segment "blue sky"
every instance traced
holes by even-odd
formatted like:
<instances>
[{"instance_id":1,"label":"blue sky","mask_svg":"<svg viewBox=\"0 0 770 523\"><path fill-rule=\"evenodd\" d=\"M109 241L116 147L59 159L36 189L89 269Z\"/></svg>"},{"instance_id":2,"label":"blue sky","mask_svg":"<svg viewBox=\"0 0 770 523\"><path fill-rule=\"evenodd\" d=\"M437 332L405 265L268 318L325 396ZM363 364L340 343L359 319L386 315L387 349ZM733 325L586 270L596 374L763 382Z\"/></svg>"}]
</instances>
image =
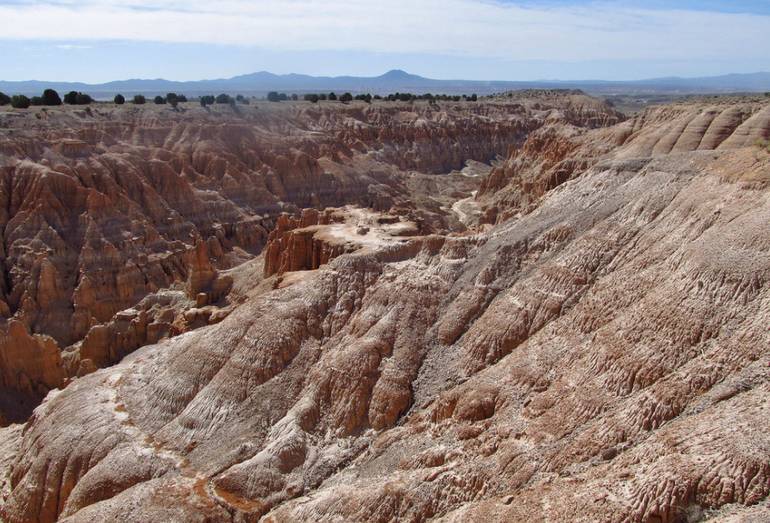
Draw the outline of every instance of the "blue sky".
<instances>
[{"instance_id":1,"label":"blue sky","mask_svg":"<svg viewBox=\"0 0 770 523\"><path fill-rule=\"evenodd\" d=\"M622 1L568 0L378 0L374 2L347 0L61 0L0 0L0 80L44 79L95 82L139 77L184 80L224 77L262 70L284 73L375 75L396 68L435 78L517 80L550 79L634 79L661 76L696 76L770 70L770 0L674 0Z\"/></svg>"}]
</instances>

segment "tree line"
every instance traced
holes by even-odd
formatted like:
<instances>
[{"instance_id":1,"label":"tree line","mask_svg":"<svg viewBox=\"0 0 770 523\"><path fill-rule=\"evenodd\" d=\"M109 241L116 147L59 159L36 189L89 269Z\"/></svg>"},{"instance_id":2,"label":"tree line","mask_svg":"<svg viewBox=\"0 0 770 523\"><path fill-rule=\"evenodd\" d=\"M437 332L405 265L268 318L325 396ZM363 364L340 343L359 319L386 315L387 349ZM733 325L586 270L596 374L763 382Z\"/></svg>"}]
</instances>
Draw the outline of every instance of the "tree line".
<instances>
[{"instance_id":1,"label":"tree line","mask_svg":"<svg viewBox=\"0 0 770 523\"><path fill-rule=\"evenodd\" d=\"M0 105L5 105L9 104L15 108L27 108L31 106L58 106L63 104L76 105L85 105L90 104L93 100L89 95L79 92L71 91L62 98L54 89L45 89L41 96L36 96L28 97L22 94L16 94L10 97L4 93L0 92Z\"/></svg>"},{"instance_id":2,"label":"tree line","mask_svg":"<svg viewBox=\"0 0 770 523\"><path fill-rule=\"evenodd\" d=\"M331 92L316 94L312 93L304 94L302 100L314 103L321 101L339 101L343 103L347 103L355 100L370 103L374 100L410 102L417 100L426 100L430 103L435 103L439 101L466 101L475 102L479 99L476 94L468 95L425 94L401 93L397 92L386 96L366 94L351 95L348 91L340 95ZM22 94L10 96L0 92L0 106L10 104L15 108L27 108L31 106L56 106L64 104L73 105L88 105L94 101L90 95L81 92L71 91L65 94L63 98L53 89L45 89L41 96L34 96L30 98ZM249 99L239 94L234 97L223 93L216 96L210 95L203 95L198 98L200 105L204 107L215 104L222 104L235 105L236 103L249 105ZM159 105L168 104L175 108L181 103L189 101L184 94L168 93L164 96L158 95L153 98L153 103ZM267 100L271 102L298 101L300 96L295 93L290 95L272 91L267 94ZM147 103L147 98L141 94L135 94L132 100L132 104L139 105ZM123 105L128 100L121 94L115 94L113 102L118 105Z\"/></svg>"},{"instance_id":3,"label":"tree line","mask_svg":"<svg viewBox=\"0 0 770 523\"><path fill-rule=\"evenodd\" d=\"M31 106L59 106L63 104L74 105L88 105L95 101L90 95L81 92L73 91L68 92L62 98L54 89L45 89L42 96L35 96L31 97L21 94L10 96L4 93L0 92L0 106L10 104L12 107L25 109ZM155 96L153 100L155 104L168 104L175 107L180 103L189 101L184 94L169 93L164 96ZM137 94L133 96L132 103L139 105L145 104L147 100L145 96L141 94ZM113 102L118 105L122 105L126 103L126 99L121 93L114 96Z\"/></svg>"},{"instance_id":4,"label":"tree line","mask_svg":"<svg viewBox=\"0 0 770 523\"><path fill-rule=\"evenodd\" d=\"M476 102L478 98L477 94L467 95L426 94L400 93L399 92L383 96L378 94L372 95L368 93L353 95L349 92L339 95L333 92L327 93L308 93L303 95L303 100L315 103L322 101L339 101L343 103L347 103L355 100L370 103L374 100L393 101L399 101L406 102L418 100L426 100L432 103L439 101L465 101ZM290 100L297 101L300 95L294 94L289 95L273 91L267 94L267 100L273 102L278 102Z\"/></svg>"}]
</instances>

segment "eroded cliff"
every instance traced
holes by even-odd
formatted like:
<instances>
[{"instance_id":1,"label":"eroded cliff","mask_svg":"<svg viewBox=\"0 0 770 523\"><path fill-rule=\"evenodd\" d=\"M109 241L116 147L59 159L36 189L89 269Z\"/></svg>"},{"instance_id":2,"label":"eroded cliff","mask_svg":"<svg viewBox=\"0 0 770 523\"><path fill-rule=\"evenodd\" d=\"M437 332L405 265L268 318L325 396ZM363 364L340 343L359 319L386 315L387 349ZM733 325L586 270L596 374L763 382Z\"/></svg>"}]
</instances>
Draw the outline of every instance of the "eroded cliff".
<instances>
[{"instance_id":1,"label":"eroded cliff","mask_svg":"<svg viewBox=\"0 0 770 523\"><path fill-rule=\"evenodd\" d=\"M465 204L496 208L492 223L470 231L425 233L417 222L357 206L281 217L264 256L231 283L242 296L222 321L138 349L114 366L88 374L46 397L20 434L6 430L7 497L1 512L8 521L420 521L580 520L670 522L718 517L751 520L767 517L770 488L770 433L767 429L770 344L770 153L751 144L752 137L770 138L766 101L729 101L746 114L727 136L706 142L710 126L697 124L702 139L686 138L687 150L655 152L652 136L667 136L679 123L662 114L670 110L693 122L712 109L700 102L657 109L605 129L590 118L582 129L566 116L549 113L550 122L511 146L510 158L489 175L475 199L459 194ZM561 176L560 164L575 160L575 167Z\"/></svg>"},{"instance_id":2,"label":"eroded cliff","mask_svg":"<svg viewBox=\"0 0 770 523\"><path fill-rule=\"evenodd\" d=\"M98 105L86 108L43 108L29 112L0 111L0 225L2 249L0 292L0 358L4 363L0 377L0 386L39 399L50 389L66 385L68 378L116 361L136 347L180 331L164 319L148 333L143 320L125 320L144 298L198 278L196 264L211 263L211 270L232 268L260 252L280 213L354 203L386 211L394 207L418 214L423 230L445 229L448 212L412 199L420 196L408 186L412 178L463 168L468 160L490 162L524 139L531 130L543 126L556 107L575 104L575 97L555 96L549 101L424 104L263 104L201 108L188 103L179 110L155 107ZM220 288L205 306L227 298ZM597 106L594 112L615 115L611 109ZM583 116L584 125L594 125L591 114ZM52 347L68 352L63 359ZM88 357L78 356L84 346Z\"/></svg>"}]
</instances>

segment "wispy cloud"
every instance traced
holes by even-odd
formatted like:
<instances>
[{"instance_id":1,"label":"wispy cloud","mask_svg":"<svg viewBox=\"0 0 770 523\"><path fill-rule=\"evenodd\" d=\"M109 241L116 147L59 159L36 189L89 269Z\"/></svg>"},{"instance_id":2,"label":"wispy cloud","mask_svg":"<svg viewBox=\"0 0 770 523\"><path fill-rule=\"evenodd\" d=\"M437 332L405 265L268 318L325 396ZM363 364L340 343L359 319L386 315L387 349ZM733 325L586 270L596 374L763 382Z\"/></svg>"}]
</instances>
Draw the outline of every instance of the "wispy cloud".
<instances>
[{"instance_id":1,"label":"wispy cloud","mask_svg":"<svg viewBox=\"0 0 770 523\"><path fill-rule=\"evenodd\" d=\"M416 53L494 57L515 60L647 60L728 59L736 56L762 58L770 46L770 15L641 8L606 2L572 5L534 4L518 5L491 0L392 0L375 2L332 0L225 0L218 2L195 0L136 0L125 2L114 0L59 0L55 2L22 1L0 5L0 18L3 22L2 39L77 41L117 40L244 45L284 51L328 50L353 50L369 52Z\"/></svg>"},{"instance_id":2,"label":"wispy cloud","mask_svg":"<svg viewBox=\"0 0 770 523\"><path fill-rule=\"evenodd\" d=\"M77 50L90 49L94 46L87 45L73 44L59 44L54 46L58 49L70 51L68 50Z\"/></svg>"}]
</instances>

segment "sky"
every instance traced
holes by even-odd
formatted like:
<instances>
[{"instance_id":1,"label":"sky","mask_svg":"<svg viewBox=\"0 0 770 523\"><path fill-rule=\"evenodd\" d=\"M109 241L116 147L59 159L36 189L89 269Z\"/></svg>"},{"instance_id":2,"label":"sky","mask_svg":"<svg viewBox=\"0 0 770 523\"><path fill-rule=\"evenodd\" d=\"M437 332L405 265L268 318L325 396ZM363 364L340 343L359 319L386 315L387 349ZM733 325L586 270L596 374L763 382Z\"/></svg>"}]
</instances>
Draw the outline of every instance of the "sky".
<instances>
[{"instance_id":1,"label":"sky","mask_svg":"<svg viewBox=\"0 0 770 523\"><path fill-rule=\"evenodd\" d=\"M226 77L265 70L280 74L377 76L392 68L439 79L505 80L582 79L626 80L670 76L707 76L731 73L770 71L770 0L600 0L213 0L0 0L0 80L82 81L92 83L131 78L164 78L179 81Z\"/></svg>"}]
</instances>

